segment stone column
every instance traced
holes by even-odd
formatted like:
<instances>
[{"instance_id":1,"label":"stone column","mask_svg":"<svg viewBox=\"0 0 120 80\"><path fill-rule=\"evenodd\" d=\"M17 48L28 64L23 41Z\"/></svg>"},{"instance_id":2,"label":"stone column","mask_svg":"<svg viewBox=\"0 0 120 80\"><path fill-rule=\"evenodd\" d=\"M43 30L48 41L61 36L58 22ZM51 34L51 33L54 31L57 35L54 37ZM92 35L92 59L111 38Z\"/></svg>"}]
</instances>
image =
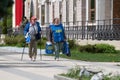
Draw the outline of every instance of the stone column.
<instances>
[{"instance_id":1,"label":"stone column","mask_svg":"<svg viewBox=\"0 0 120 80\"><path fill-rule=\"evenodd\" d=\"M105 20L105 7L106 3L105 5L105 0L96 0L96 20ZM99 25L103 25L104 23L104 21L97 21L98 26Z\"/></svg>"},{"instance_id":2,"label":"stone column","mask_svg":"<svg viewBox=\"0 0 120 80\"><path fill-rule=\"evenodd\" d=\"M59 1L55 1L55 6L54 8L55 10L54 9L55 19L56 17L59 18Z\"/></svg>"},{"instance_id":3,"label":"stone column","mask_svg":"<svg viewBox=\"0 0 120 80\"><path fill-rule=\"evenodd\" d=\"M62 9L62 22L66 22L66 0L63 0L62 6L63 4Z\"/></svg>"},{"instance_id":4,"label":"stone column","mask_svg":"<svg viewBox=\"0 0 120 80\"><path fill-rule=\"evenodd\" d=\"M86 21L90 20L89 19L89 0L86 0Z\"/></svg>"},{"instance_id":5,"label":"stone column","mask_svg":"<svg viewBox=\"0 0 120 80\"><path fill-rule=\"evenodd\" d=\"M76 17L77 15L76 20L78 22L77 25L81 25L82 17L82 0L77 0L77 1L76 5L77 3L76 8Z\"/></svg>"},{"instance_id":6,"label":"stone column","mask_svg":"<svg viewBox=\"0 0 120 80\"><path fill-rule=\"evenodd\" d=\"M15 28L15 4L14 4L13 3L12 14L13 14L12 21L12 27ZM15 1L16 0L13 0L14 2L15 3Z\"/></svg>"},{"instance_id":7,"label":"stone column","mask_svg":"<svg viewBox=\"0 0 120 80\"><path fill-rule=\"evenodd\" d=\"M70 26L74 25L73 24L73 0L69 0L69 18Z\"/></svg>"},{"instance_id":8,"label":"stone column","mask_svg":"<svg viewBox=\"0 0 120 80\"><path fill-rule=\"evenodd\" d=\"M51 2L51 4L49 6L49 22L52 23L53 19L53 2Z\"/></svg>"},{"instance_id":9,"label":"stone column","mask_svg":"<svg viewBox=\"0 0 120 80\"><path fill-rule=\"evenodd\" d=\"M49 3L45 3L45 24L48 24L49 22Z\"/></svg>"},{"instance_id":10,"label":"stone column","mask_svg":"<svg viewBox=\"0 0 120 80\"><path fill-rule=\"evenodd\" d=\"M77 6L76 11L77 9L76 13L77 17L77 21L82 21L82 0L77 0L77 4L76 8Z\"/></svg>"},{"instance_id":11,"label":"stone column","mask_svg":"<svg viewBox=\"0 0 120 80\"><path fill-rule=\"evenodd\" d=\"M38 0L34 0L33 3L34 12L34 16L36 16L39 20L39 11L38 4Z\"/></svg>"},{"instance_id":12,"label":"stone column","mask_svg":"<svg viewBox=\"0 0 120 80\"><path fill-rule=\"evenodd\" d=\"M30 19L30 7L31 3L30 5L31 0L26 0L25 3L25 16L26 16L29 21Z\"/></svg>"}]
</instances>

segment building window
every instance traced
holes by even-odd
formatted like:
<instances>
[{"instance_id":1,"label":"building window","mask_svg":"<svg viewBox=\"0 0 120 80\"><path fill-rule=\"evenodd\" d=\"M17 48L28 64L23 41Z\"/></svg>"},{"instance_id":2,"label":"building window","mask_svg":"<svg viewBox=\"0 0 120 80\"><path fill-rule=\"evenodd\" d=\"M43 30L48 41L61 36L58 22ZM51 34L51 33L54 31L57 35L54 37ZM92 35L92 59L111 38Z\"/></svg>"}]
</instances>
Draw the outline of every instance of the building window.
<instances>
[{"instance_id":1,"label":"building window","mask_svg":"<svg viewBox=\"0 0 120 80\"><path fill-rule=\"evenodd\" d=\"M89 19L90 21L94 21L95 19L95 0L91 0L90 3L90 12Z\"/></svg>"},{"instance_id":2,"label":"building window","mask_svg":"<svg viewBox=\"0 0 120 80\"><path fill-rule=\"evenodd\" d=\"M41 25L44 25L45 23L45 5L42 5L41 8Z\"/></svg>"},{"instance_id":3,"label":"building window","mask_svg":"<svg viewBox=\"0 0 120 80\"><path fill-rule=\"evenodd\" d=\"M69 1L67 0L66 3L66 23L68 26L69 22Z\"/></svg>"}]
</instances>

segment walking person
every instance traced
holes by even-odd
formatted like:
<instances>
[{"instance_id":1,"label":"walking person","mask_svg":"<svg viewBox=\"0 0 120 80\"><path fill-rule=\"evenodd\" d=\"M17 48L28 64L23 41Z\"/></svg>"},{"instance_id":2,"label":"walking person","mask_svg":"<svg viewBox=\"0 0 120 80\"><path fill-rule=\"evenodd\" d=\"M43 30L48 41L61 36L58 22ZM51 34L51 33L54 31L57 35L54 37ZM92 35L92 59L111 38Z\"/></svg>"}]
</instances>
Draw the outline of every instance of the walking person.
<instances>
[{"instance_id":1,"label":"walking person","mask_svg":"<svg viewBox=\"0 0 120 80\"><path fill-rule=\"evenodd\" d=\"M49 27L49 38L48 38L51 43L52 41L53 46L54 44L55 54L55 60L59 60L60 49L61 51L63 47L63 42L67 40L66 39L64 29L62 23L61 24L59 18L55 18L53 21L53 22Z\"/></svg>"},{"instance_id":2,"label":"walking person","mask_svg":"<svg viewBox=\"0 0 120 80\"><path fill-rule=\"evenodd\" d=\"M27 23L24 30L24 35L29 34L30 36L30 43L28 43L29 49L29 56L32 61L35 61L36 60L37 52L37 40L40 39L41 32L41 28L40 27L39 22L35 21L38 19L34 16L32 16L30 22Z\"/></svg>"}]
</instances>

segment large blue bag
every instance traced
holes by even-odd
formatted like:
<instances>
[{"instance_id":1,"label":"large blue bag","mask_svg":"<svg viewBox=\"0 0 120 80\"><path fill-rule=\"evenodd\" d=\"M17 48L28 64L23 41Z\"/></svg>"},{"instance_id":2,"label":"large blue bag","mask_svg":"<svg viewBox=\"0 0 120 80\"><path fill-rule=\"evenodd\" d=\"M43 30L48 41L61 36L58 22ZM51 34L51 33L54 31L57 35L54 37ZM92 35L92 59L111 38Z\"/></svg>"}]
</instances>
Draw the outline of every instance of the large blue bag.
<instances>
[{"instance_id":1,"label":"large blue bag","mask_svg":"<svg viewBox=\"0 0 120 80\"><path fill-rule=\"evenodd\" d=\"M46 46L45 50L46 54L53 54L54 50L53 49L52 43L50 42L46 42Z\"/></svg>"},{"instance_id":2,"label":"large blue bag","mask_svg":"<svg viewBox=\"0 0 120 80\"><path fill-rule=\"evenodd\" d=\"M70 57L71 55L69 46L69 42L64 41L63 44L63 51L62 49L63 54L64 54Z\"/></svg>"}]
</instances>

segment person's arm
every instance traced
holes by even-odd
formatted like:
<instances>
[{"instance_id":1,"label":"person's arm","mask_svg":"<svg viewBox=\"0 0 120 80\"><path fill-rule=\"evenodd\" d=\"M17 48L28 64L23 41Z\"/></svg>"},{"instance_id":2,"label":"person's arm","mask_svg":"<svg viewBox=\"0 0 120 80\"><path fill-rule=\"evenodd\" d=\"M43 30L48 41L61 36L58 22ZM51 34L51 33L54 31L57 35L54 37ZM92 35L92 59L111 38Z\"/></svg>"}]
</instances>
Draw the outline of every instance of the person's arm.
<instances>
[{"instance_id":1,"label":"person's arm","mask_svg":"<svg viewBox=\"0 0 120 80\"><path fill-rule=\"evenodd\" d=\"M24 35L26 35L29 30L29 27L30 23L27 23L25 26L24 31Z\"/></svg>"},{"instance_id":2,"label":"person's arm","mask_svg":"<svg viewBox=\"0 0 120 80\"><path fill-rule=\"evenodd\" d=\"M38 27L38 33L42 34L41 33L41 28L39 22L36 22Z\"/></svg>"},{"instance_id":3,"label":"person's arm","mask_svg":"<svg viewBox=\"0 0 120 80\"><path fill-rule=\"evenodd\" d=\"M61 22L61 24L63 31L64 38L66 41L66 37L64 28L62 24Z\"/></svg>"}]
</instances>

